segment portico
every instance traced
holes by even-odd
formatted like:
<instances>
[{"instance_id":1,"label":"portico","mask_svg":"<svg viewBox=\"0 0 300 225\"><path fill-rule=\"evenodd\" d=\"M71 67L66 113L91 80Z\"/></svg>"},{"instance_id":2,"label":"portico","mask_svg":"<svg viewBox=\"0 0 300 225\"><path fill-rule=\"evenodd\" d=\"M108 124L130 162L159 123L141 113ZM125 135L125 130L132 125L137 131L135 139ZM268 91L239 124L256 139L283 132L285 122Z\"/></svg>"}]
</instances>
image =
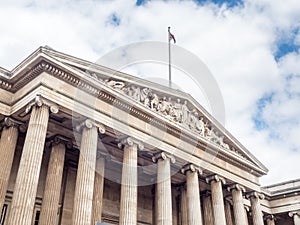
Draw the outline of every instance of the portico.
<instances>
[{"instance_id":1,"label":"portico","mask_svg":"<svg viewBox=\"0 0 300 225\"><path fill-rule=\"evenodd\" d=\"M265 201L259 178L267 173L267 169L197 102L187 94L118 72L45 48L39 48L12 72L0 73L0 118L2 125L0 144L0 156L5 159L0 174L0 199L3 221L7 224L17 224L32 225L38 220L40 224L79 224L89 225L100 221L112 224L159 224L163 225L182 224L229 225L228 218L232 213L231 224L247 224L249 219L255 225L263 225L263 218L272 211ZM297 225L297 215L294 211L289 213ZM245 207L251 208L251 217L245 212ZM226 206L225 198L229 198L231 203Z\"/></svg>"}]
</instances>

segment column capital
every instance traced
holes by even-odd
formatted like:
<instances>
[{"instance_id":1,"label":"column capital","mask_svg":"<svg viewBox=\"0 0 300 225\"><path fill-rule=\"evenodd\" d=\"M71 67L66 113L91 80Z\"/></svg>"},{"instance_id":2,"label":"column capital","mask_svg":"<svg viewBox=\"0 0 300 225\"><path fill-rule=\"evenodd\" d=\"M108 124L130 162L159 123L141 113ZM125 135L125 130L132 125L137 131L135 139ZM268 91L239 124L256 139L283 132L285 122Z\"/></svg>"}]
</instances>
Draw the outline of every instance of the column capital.
<instances>
[{"instance_id":1,"label":"column capital","mask_svg":"<svg viewBox=\"0 0 300 225\"><path fill-rule=\"evenodd\" d=\"M1 130L4 127L14 127L18 128L21 132L25 132L26 131L26 127L25 123L17 120L10 117L5 117L1 124L0 125Z\"/></svg>"},{"instance_id":2,"label":"column capital","mask_svg":"<svg viewBox=\"0 0 300 225\"><path fill-rule=\"evenodd\" d=\"M175 163L176 161L175 157L172 155L166 153L162 151L163 152L161 152L154 154L153 158L152 156L152 160L154 163L158 162L159 159L166 160L167 158L170 159L171 163Z\"/></svg>"},{"instance_id":3,"label":"column capital","mask_svg":"<svg viewBox=\"0 0 300 225\"><path fill-rule=\"evenodd\" d=\"M228 186L227 189L229 192L233 192L231 191L234 190L242 191L242 193L246 192L246 190L242 185L238 184L232 184Z\"/></svg>"},{"instance_id":4,"label":"column capital","mask_svg":"<svg viewBox=\"0 0 300 225\"><path fill-rule=\"evenodd\" d=\"M300 210L296 211L292 211L287 214L291 217L293 217L295 215L300 216Z\"/></svg>"},{"instance_id":5,"label":"column capital","mask_svg":"<svg viewBox=\"0 0 300 225\"><path fill-rule=\"evenodd\" d=\"M58 105L44 98L40 95L37 95L27 106L25 110L25 113L28 114L31 110L33 106L41 107L41 106L45 105L49 107L51 113L58 113L59 109Z\"/></svg>"},{"instance_id":6,"label":"column capital","mask_svg":"<svg viewBox=\"0 0 300 225\"><path fill-rule=\"evenodd\" d=\"M72 140L70 138L60 135L56 135L52 137L47 140L46 145L48 147L54 146L60 144L60 143L65 145L67 148L71 149L73 146Z\"/></svg>"},{"instance_id":7,"label":"column capital","mask_svg":"<svg viewBox=\"0 0 300 225\"><path fill-rule=\"evenodd\" d=\"M265 196L262 194L255 191L251 191L253 192L250 192L246 194L246 198L250 199L253 198L257 198L261 200L263 200Z\"/></svg>"},{"instance_id":8,"label":"column capital","mask_svg":"<svg viewBox=\"0 0 300 225\"><path fill-rule=\"evenodd\" d=\"M181 170L181 173L185 174L189 171L191 172L195 172L199 174L200 175L204 174L203 173L203 172L199 167L195 165L190 163L191 164L187 164L184 166L183 167Z\"/></svg>"},{"instance_id":9,"label":"column capital","mask_svg":"<svg viewBox=\"0 0 300 225\"><path fill-rule=\"evenodd\" d=\"M246 205L244 205L244 209L248 212L250 212L250 207Z\"/></svg>"},{"instance_id":10,"label":"column capital","mask_svg":"<svg viewBox=\"0 0 300 225\"><path fill-rule=\"evenodd\" d=\"M231 205L233 205L233 202L232 197L225 197L224 200L225 204L227 202Z\"/></svg>"},{"instance_id":11,"label":"column capital","mask_svg":"<svg viewBox=\"0 0 300 225\"><path fill-rule=\"evenodd\" d=\"M131 146L136 145L138 149L139 150L143 150L144 148L144 146L142 142L132 137L126 137L126 138L119 140L118 146L121 150L122 149L126 146Z\"/></svg>"},{"instance_id":12,"label":"column capital","mask_svg":"<svg viewBox=\"0 0 300 225\"><path fill-rule=\"evenodd\" d=\"M106 130L105 129L104 125L101 124L91 120L92 119L87 119L83 121L78 125L76 127L76 131L81 132L83 128L92 129L90 128L97 127L98 130L100 134L104 134Z\"/></svg>"},{"instance_id":13,"label":"column capital","mask_svg":"<svg viewBox=\"0 0 300 225\"><path fill-rule=\"evenodd\" d=\"M276 220L276 217L274 215L270 214L269 214L265 216L264 215L264 220Z\"/></svg>"},{"instance_id":14,"label":"column capital","mask_svg":"<svg viewBox=\"0 0 300 225\"><path fill-rule=\"evenodd\" d=\"M205 178L206 182L209 183L213 182L217 182L221 181L221 182L223 185L227 183L226 182L224 178L218 175L214 174L215 175L211 175Z\"/></svg>"}]
</instances>

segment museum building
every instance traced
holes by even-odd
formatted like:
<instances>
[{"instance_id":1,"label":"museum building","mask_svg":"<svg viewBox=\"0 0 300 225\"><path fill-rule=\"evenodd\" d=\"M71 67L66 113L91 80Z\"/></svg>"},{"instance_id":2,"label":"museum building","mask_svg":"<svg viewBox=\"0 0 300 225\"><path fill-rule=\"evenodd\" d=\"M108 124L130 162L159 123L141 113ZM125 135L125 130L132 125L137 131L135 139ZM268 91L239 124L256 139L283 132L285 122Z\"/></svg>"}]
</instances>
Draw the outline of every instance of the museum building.
<instances>
[{"instance_id":1,"label":"museum building","mask_svg":"<svg viewBox=\"0 0 300 225\"><path fill-rule=\"evenodd\" d=\"M268 172L267 168L196 101L188 94L62 53L47 47L40 47L10 72L0 67L0 118L1 124L0 155L0 205L2 209L0 217L0 225L93 225L98 223L128 225L142 224L171 225L300 225L300 179L264 187L260 187L259 178Z\"/></svg>"}]
</instances>

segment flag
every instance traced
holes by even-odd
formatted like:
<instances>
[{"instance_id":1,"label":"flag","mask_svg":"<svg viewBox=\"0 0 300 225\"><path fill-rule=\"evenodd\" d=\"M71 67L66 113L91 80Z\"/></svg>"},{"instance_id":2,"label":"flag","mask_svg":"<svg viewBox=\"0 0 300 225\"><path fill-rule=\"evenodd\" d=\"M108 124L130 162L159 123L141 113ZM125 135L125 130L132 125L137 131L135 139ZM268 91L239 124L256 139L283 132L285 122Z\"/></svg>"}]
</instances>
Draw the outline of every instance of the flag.
<instances>
[{"instance_id":1,"label":"flag","mask_svg":"<svg viewBox=\"0 0 300 225\"><path fill-rule=\"evenodd\" d=\"M170 31L169 29L169 41L173 40L175 45L176 41L175 37Z\"/></svg>"}]
</instances>

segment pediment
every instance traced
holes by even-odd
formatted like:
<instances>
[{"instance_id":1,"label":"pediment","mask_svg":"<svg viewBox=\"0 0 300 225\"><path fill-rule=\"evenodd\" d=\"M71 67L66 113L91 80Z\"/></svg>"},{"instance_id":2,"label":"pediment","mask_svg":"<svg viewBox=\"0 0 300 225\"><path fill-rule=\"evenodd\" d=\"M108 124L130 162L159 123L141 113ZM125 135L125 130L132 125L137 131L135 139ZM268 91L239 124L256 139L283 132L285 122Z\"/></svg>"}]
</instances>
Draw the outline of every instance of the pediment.
<instances>
[{"instance_id":1,"label":"pediment","mask_svg":"<svg viewBox=\"0 0 300 225\"><path fill-rule=\"evenodd\" d=\"M39 58L40 55L47 59L43 66L39 66L40 70L45 70L54 73L60 73L56 70L62 70L78 72L82 75L96 80L102 85L104 85L112 92L132 100L153 114L166 119L182 129L195 135L200 139L206 141L220 150L227 158L237 158L255 167L259 170L261 175L267 172L266 167L261 163L243 146L219 123L194 99L189 95L183 92L165 87L155 83L137 78L133 76L110 69L99 65L95 65L87 61L83 60L45 48L41 48L34 53L30 57L19 65L15 71L12 71L11 78L14 79L15 75L12 73L21 73L20 65L34 64L33 61ZM28 82L28 79L22 78L26 81L19 81L15 83L9 83L8 74L1 83L6 82L9 87L13 90L20 87L24 82ZM33 67L31 73L36 73L38 67ZM52 67L51 63L61 66ZM29 76L30 71L26 73Z\"/></svg>"}]
</instances>

